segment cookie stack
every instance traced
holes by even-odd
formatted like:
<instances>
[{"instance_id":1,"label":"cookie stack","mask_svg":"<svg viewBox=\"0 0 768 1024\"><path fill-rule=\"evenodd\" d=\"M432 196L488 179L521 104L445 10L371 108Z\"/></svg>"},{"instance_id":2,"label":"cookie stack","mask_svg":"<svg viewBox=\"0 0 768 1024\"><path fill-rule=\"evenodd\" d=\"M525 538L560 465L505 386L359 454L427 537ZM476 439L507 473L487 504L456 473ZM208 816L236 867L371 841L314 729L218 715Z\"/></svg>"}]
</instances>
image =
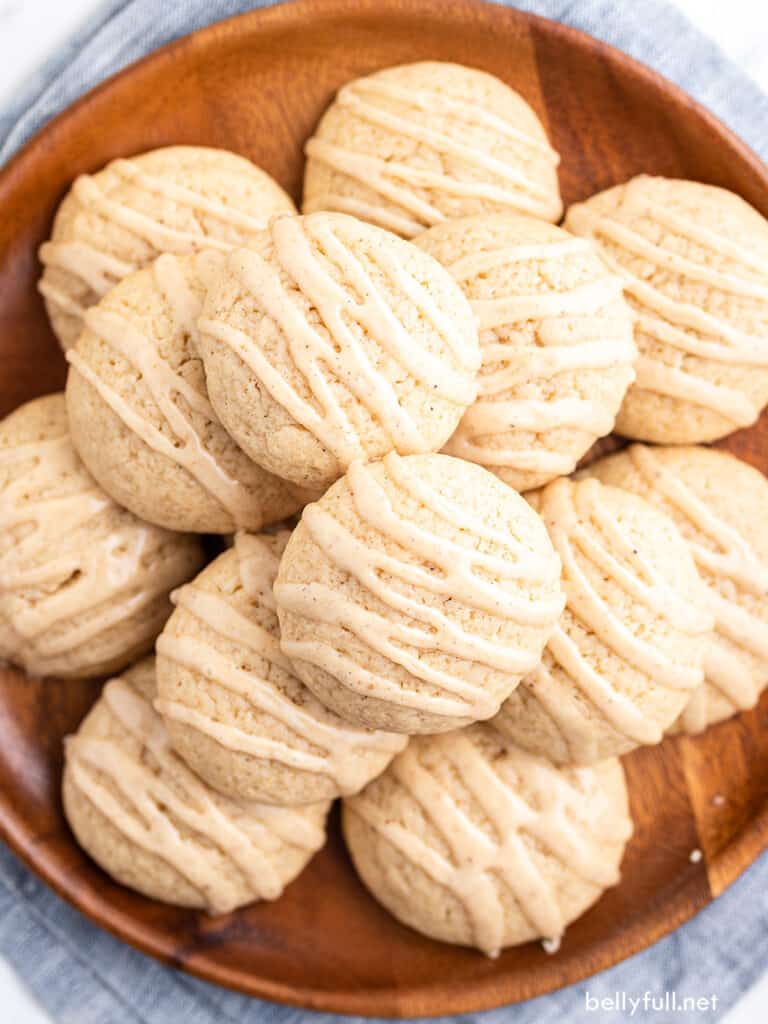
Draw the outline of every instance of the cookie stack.
<instances>
[{"instance_id":1,"label":"cookie stack","mask_svg":"<svg viewBox=\"0 0 768 1024\"><path fill-rule=\"evenodd\" d=\"M75 182L42 249L41 292L70 366L66 392L29 402L0 424L0 653L35 675L113 677L66 749L63 791L66 814L79 843L114 879L153 898L218 914L279 894L324 843L327 809L341 796L344 834L355 866L370 892L402 922L434 938L488 953L537 938L554 951L566 927L615 883L632 826L620 756L678 730L695 732L755 704L768 679L768 543L749 521L768 507L768 484L758 472L721 451L697 446L755 421L768 399L768 224L743 201L720 188L642 176L562 211L555 152L540 121L519 95L491 75L456 65L426 62L378 72L343 86L308 142L302 215L267 173L230 152L181 145L121 160ZM640 443L576 470L594 442L614 431Z\"/></svg>"}]
</instances>

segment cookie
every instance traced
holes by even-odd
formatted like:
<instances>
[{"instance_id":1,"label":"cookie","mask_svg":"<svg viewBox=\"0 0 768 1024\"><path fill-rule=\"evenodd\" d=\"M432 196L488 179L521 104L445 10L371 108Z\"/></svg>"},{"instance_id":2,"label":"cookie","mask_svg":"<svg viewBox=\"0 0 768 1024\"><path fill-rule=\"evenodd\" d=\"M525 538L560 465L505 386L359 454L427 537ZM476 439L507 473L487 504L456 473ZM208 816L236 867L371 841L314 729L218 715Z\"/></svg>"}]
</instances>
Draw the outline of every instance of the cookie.
<instances>
[{"instance_id":1,"label":"cookie","mask_svg":"<svg viewBox=\"0 0 768 1024\"><path fill-rule=\"evenodd\" d=\"M493 715L521 678L535 666L564 605L559 583L559 563L541 520L519 495L481 467L442 454L401 457L393 453L373 465L355 464L319 501L307 507L285 550L274 590L281 630L281 646L299 677L324 704L352 723L409 734L444 732Z\"/></svg>"},{"instance_id":2,"label":"cookie","mask_svg":"<svg viewBox=\"0 0 768 1024\"><path fill-rule=\"evenodd\" d=\"M64 396L60 392L27 403L0 422L0 655L36 676L87 677L117 671L149 649L171 611L169 591L195 574L204 560L199 541L188 535L171 533L141 521L112 501L85 469L70 442Z\"/></svg>"},{"instance_id":3,"label":"cookie","mask_svg":"<svg viewBox=\"0 0 768 1024\"><path fill-rule=\"evenodd\" d=\"M480 359L476 325L469 304L449 274L431 257L396 236L344 214L318 213L303 217L276 218L248 250L235 251L226 259L221 276L211 284L200 321L200 350L204 360L210 398L224 426L245 452L265 469L306 488L324 490L356 459L372 460L394 449L403 454L438 450L451 435L476 393L475 378Z\"/></svg>"},{"instance_id":4,"label":"cookie","mask_svg":"<svg viewBox=\"0 0 768 1024\"><path fill-rule=\"evenodd\" d=\"M245 158L223 150L194 146L173 146L114 161L95 174L79 176L57 210L50 240L43 244L39 254L45 270L39 284L54 331L66 350L78 340L85 310L99 301L117 282L148 264L163 252L186 254L208 247L223 250L248 243L273 214L295 212L291 200L268 175Z\"/></svg>"},{"instance_id":5,"label":"cookie","mask_svg":"<svg viewBox=\"0 0 768 1024\"><path fill-rule=\"evenodd\" d=\"M211 251L196 255L163 254L148 267L125 278L84 315L85 328L75 347L66 352L70 366L66 394L73 443L93 476L115 500L145 520L173 530L224 533L240 528L256 530L296 512L307 500L297 490L254 463L225 432L208 399L202 362L196 350L197 327L206 281L223 257Z\"/></svg>"},{"instance_id":6,"label":"cookie","mask_svg":"<svg viewBox=\"0 0 768 1024\"><path fill-rule=\"evenodd\" d=\"M292 673L287 657L280 651L278 622L272 592L279 561L289 535L283 531L272 535L237 534L235 546L218 557L194 581L173 594L176 609L157 642L158 711L163 715L173 746L195 772L216 789L234 797L277 804L304 804L357 792L384 769L407 741L404 736L356 729L325 708Z\"/></svg>"},{"instance_id":7,"label":"cookie","mask_svg":"<svg viewBox=\"0 0 768 1024\"><path fill-rule=\"evenodd\" d=\"M343 801L343 832L357 872L374 897L401 922L439 941L474 947L495 958L503 948L541 938L557 943L567 926L596 902L605 890L619 881L619 865L632 830L624 775L619 761L612 758L590 768L558 768L544 759L505 745L489 726L476 725L464 730L433 737L417 737L380 778L358 795Z\"/></svg>"},{"instance_id":8,"label":"cookie","mask_svg":"<svg viewBox=\"0 0 768 1024\"><path fill-rule=\"evenodd\" d=\"M567 597L566 608L547 645L542 662L508 699L492 725L515 745L558 763L588 764L629 751L638 746L658 743L703 681L703 662L711 642L712 616L706 609L706 594L687 545L671 519L640 497L590 478L576 482L561 478L536 495L536 504L563 564L563 584Z\"/></svg>"},{"instance_id":9,"label":"cookie","mask_svg":"<svg viewBox=\"0 0 768 1024\"><path fill-rule=\"evenodd\" d=\"M757 470L722 450L690 446L657 448L635 445L589 466L587 471L604 481L637 493L672 517L685 538L706 588L709 607L715 618L714 642L705 661L706 684L694 693L677 725L693 734L740 711L753 707L768 682L768 528L768 480Z\"/></svg>"},{"instance_id":10,"label":"cookie","mask_svg":"<svg viewBox=\"0 0 768 1024\"><path fill-rule=\"evenodd\" d=\"M303 211L334 210L355 215L408 238L441 221L475 214L520 211L554 223L563 213L557 177L558 154L551 148L540 120L523 98L492 74L451 63L428 61L385 69L349 83L341 88L306 146Z\"/></svg>"},{"instance_id":11,"label":"cookie","mask_svg":"<svg viewBox=\"0 0 768 1024\"><path fill-rule=\"evenodd\" d=\"M558 476L569 474L596 439L609 433L627 389L634 378L635 350L630 312L622 297L622 278L608 272L592 242L572 236L559 228L512 212L449 221L420 234L415 242L446 266L464 290L479 322L482 363L478 379L478 397L443 450L485 466L514 488L523 491L543 485Z\"/></svg>"},{"instance_id":12,"label":"cookie","mask_svg":"<svg viewBox=\"0 0 768 1024\"><path fill-rule=\"evenodd\" d=\"M277 899L325 841L325 819L330 803L322 802L294 809L234 800L218 794L197 777L173 751L161 719L151 706L156 692L154 661L149 657L106 685L103 693L74 736L66 738L63 798L66 817L80 845L114 880L153 899L214 914L227 913L252 901Z\"/></svg>"},{"instance_id":13,"label":"cookie","mask_svg":"<svg viewBox=\"0 0 768 1024\"><path fill-rule=\"evenodd\" d=\"M635 317L635 338L639 351L636 382L630 389L617 418L616 430L627 437L667 444L690 443L715 439L755 422L768 399L768 222L741 198L723 189L688 181L641 176L571 207L564 224L570 231L596 239L609 266L624 277L626 295Z\"/></svg>"}]
</instances>

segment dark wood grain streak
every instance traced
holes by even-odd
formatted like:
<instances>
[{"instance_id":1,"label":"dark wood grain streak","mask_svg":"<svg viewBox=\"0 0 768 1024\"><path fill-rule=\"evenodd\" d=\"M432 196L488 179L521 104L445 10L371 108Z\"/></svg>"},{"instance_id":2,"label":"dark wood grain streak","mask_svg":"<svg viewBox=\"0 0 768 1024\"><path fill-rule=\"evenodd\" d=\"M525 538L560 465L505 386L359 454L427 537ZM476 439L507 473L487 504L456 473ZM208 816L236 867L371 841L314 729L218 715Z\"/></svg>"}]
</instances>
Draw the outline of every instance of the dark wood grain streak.
<instances>
[{"instance_id":1,"label":"dark wood grain streak","mask_svg":"<svg viewBox=\"0 0 768 1024\"><path fill-rule=\"evenodd\" d=\"M618 52L567 28L510 10L462 0L301 0L225 22L171 45L101 86L48 126L0 174L0 414L63 383L64 365L36 293L37 245L45 238L57 203L77 172L95 170L111 158L174 142L224 146L254 158L298 198L302 145L337 87L356 75L394 63L427 58L453 60L490 70L522 92L545 120L563 159L560 182L569 202L642 171L685 176L731 187L768 215L768 175L759 160L718 122L672 85ZM59 794L62 736L75 728L97 692L93 684L38 682L7 669L0 674L0 831L19 855L59 893L116 935L170 964L252 994L318 1009L374 1015L452 1014L524 999L586 977L641 949L690 917L720 892L765 848L768 834L768 695L758 709L694 739L676 739L626 758L636 831L626 857L624 881L569 930L559 955L549 958L535 943L506 952L495 962L468 951L432 943L400 925L372 901L352 872L334 821L328 845L277 904L257 906L217 920L151 902L114 884L77 849L62 818ZM766 472L768 468L768 420L727 440L724 445ZM707 861L692 865L688 853L699 846Z\"/></svg>"}]
</instances>

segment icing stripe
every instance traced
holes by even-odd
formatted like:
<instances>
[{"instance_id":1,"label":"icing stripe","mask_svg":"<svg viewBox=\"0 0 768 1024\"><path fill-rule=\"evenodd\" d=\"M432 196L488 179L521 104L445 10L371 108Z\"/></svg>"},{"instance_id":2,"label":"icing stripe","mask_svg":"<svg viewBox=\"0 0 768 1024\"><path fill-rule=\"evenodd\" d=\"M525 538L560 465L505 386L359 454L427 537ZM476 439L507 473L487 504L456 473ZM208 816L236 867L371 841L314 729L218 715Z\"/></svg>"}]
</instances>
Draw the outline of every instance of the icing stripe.
<instances>
[{"instance_id":1,"label":"icing stripe","mask_svg":"<svg viewBox=\"0 0 768 1024\"><path fill-rule=\"evenodd\" d=\"M622 295L622 280L617 276L607 276L566 291L554 291L541 294L512 295L497 299L478 299L471 302L477 316L480 328L486 330L530 320L559 317L594 315L607 305Z\"/></svg>"}]
</instances>

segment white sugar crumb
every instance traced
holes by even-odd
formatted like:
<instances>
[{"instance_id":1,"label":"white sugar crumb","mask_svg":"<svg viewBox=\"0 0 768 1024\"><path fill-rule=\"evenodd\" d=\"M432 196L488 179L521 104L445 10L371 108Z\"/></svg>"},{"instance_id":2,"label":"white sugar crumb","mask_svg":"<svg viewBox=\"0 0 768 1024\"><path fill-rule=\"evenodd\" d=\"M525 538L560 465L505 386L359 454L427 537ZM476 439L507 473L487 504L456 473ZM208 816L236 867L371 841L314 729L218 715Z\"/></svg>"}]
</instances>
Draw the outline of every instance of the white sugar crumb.
<instances>
[{"instance_id":1,"label":"white sugar crumb","mask_svg":"<svg viewBox=\"0 0 768 1024\"><path fill-rule=\"evenodd\" d=\"M697 848L692 850L689 855L689 859L691 863L698 863L702 860L703 854L701 850Z\"/></svg>"},{"instance_id":2,"label":"white sugar crumb","mask_svg":"<svg viewBox=\"0 0 768 1024\"><path fill-rule=\"evenodd\" d=\"M558 936L553 938L545 938L541 940L541 945L546 954L551 955L557 953L561 945L561 937Z\"/></svg>"},{"instance_id":3,"label":"white sugar crumb","mask_svg":"<svg viewBox=\"0 0 768 1024\"><path fill-rule=\"evenodd\" d=\"M712 801L713 806L718 807L723 806L725 802L725 798L722 794L718 793L713 796Z\"/></svg>"}]
</instances>

